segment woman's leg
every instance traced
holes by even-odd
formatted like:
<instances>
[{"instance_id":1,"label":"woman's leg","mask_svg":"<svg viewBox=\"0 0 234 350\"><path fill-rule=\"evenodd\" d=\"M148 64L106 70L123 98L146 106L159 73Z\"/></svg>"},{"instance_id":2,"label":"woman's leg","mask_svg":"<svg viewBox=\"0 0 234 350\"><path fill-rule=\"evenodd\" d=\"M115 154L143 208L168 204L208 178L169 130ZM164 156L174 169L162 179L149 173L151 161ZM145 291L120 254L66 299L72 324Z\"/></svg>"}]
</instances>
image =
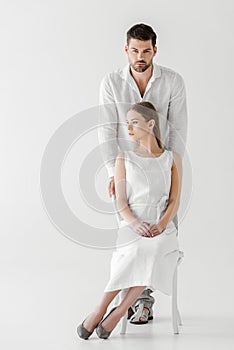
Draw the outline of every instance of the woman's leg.
<instances>
[{"instance_id":1,"label":"woman's leg","mask_svg":"<svg viewBox=\"0 0 234 350\"><path fill-rule=\"evenodd\" d=\"M141 294L146 287L147 286L135 286L129 288L125 296L120 304L108 317L102 324L103 328L107 331L109 331L113 330L122 317L123 317L128 310L130 306L134 303Z\"/></svg>"},{"instance_id":2,"label":"woman's leg","mask_svg":"<svg viewBox=\"0 0 234 350\"><path fill-rule=\"evenodd\" d=\"M121 290L117 290L113 291L104 293L103 297L100 303L100 304L97 305L93 313L88 316L85 320L84 322L84 326L87 330L91 332L94 328L100 321L105 314L108 307L111 302L116 296L120 291Z\"/></svg>"},{"instance_id":3,"label":"woman's leg","mask_svg":"<svg viewBox=\"0 0 234 350\"><path fill-rule=\"evenodd\" d=\"M130 287L122 301L115 311L111 313L111 314L102 324L104 328L108 331L112 330L116 326L120 319L124 316L128 309L137 299L142 292L147 286L137 286L135 287ZM113 291L104 293L103 297L100 303L96 307L93 313L88 316L85 320L83 325L88 331L92 332L95 326L100 322L102 318L105 314L108 307L111 302L121 290L117 290Z\"/></svg>"}]
</instances>

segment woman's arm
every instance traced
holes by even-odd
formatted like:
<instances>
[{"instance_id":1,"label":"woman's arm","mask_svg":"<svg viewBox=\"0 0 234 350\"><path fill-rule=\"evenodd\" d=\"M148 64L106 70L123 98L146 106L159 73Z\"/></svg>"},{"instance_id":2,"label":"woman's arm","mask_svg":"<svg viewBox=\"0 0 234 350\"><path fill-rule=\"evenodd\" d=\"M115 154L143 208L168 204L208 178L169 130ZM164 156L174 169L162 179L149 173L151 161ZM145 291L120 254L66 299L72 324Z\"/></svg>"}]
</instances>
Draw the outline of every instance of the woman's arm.
<instances>
[{"instance_id":1,"label":"woman's arm","mask_svg":"<svg viewBox=\"0 0 234 350\"><path fill-rule=\"evenodd\" d=\"M182 160L179 154L175 152L173 152L173 162L171 172L171 185L168 204L167 208L164 214L159 221L159 226L161 226L163 230L164 230L169 222L173 219L177 212L179 207L180 201L181 190L182 174Z\"/></svg>"},{"instance_id":2,"label":"woman's arm","mask_svg":"<svg viewBox=\"0 0 234 350\"><path fill-rule=\"evenodd\" d=\"M128 202L126 191L126 173L124 157L124 153L120 153L116 159L114 173L115 188L116 200L116 205L119 212L121 216L130 226L134 232L142 236L148 237L150 236L149 223L145 222L140 222L133 214L129 207Z\"/></svg>"},{"instance_id":3,"label":"woman's arm","mask_svg":"<svg viewBox=\"0 0 234 350\"><path fill-rule=\"evenodd\" d=\"M116 205L119 212L122 218L129 224L138 221L136 217L133 214L128 205L128 203L126 191L126 173L124 157L124 153L122 152L117 156L115 164L114 173L115 187L116 201Z\"/></svg>"}]
</instances>

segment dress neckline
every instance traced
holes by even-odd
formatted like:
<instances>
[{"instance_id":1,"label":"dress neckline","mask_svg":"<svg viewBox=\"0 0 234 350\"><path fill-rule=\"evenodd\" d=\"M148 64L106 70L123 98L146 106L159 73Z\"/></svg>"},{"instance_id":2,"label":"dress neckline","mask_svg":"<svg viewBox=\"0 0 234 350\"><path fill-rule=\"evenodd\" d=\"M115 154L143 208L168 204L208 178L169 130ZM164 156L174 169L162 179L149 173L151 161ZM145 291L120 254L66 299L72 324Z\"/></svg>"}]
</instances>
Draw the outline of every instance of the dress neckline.
<instances>
[{"instance_id":1,"label":"dress neckline","mask_svg":"<svg viewBox=\"0 0 234 350\"><path fill-rule=\"evenodd\" d=\"M141 156L136 153L132 150L130 151L138 157L148 159L157 159L162 157L166 152L166 150L163 151L161 155L160 153L160 156L154 157L147 157Z\"/></svg>"}]
</instances>

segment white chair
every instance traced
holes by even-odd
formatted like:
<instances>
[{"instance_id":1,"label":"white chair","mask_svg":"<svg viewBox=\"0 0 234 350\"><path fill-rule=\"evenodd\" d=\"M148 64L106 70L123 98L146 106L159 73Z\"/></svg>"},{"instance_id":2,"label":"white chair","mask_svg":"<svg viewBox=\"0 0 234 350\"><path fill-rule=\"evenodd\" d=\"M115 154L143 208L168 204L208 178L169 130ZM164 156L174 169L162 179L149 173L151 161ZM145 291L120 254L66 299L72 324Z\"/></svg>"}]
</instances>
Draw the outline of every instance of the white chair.
<instances>
[{"instance_id":1,"label":"white chair","mask_svg":"<svg viewBox=\"0 0 234 350\"><path fill-rule=\"evenodd\" d=\"M172 293L171 297L172 317L172 322L173 330L174 334L179 334L179 326L182 326L182 323L177 303L177 283L178 267L182 260L184 256L184 255L183 251L178 250L180 251L174 251L168 254L174 254L178 257L175 266L175 268L172 280ZM123 299L128 290L129 289L123 289L116 297L114 300L114 305L117 306ZM128 311L123 318L122 316L121 323L121 329L120 334L125 334L126 332ZM115 210L115 214L118 225L119 225L121 220L122 220L120 214L119 214L116 206L115 195L112 195L112 200Z\"/></svg>"}]
</instances>

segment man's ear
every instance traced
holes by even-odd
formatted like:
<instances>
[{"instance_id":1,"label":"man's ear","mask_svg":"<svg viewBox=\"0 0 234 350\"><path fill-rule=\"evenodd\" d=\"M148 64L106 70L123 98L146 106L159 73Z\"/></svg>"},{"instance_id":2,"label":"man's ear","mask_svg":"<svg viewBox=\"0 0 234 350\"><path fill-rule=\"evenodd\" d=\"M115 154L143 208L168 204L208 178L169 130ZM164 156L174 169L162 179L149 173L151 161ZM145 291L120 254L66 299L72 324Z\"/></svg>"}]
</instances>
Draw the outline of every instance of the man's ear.
<instances>
[{"instance_id":1,"label":"man's ear","mask_svg":"<svg viewBox=\"0 0 234 350\"><path fill-rule=\"evenodd\" d=\"M126 53L128 53L128 45L125 45L125 49L124 47Z\"/></svg>"},{"instance_id":2,"label":"man's ear","mask_svg":"<svg viewBox=\"0 0 234 350\"><path fill-rule=\"evenodd\" d=\"M153 50L154 52L154 57L156 55L157 51L157 46L155 46Z\"/></svg>"}]
</instances>

